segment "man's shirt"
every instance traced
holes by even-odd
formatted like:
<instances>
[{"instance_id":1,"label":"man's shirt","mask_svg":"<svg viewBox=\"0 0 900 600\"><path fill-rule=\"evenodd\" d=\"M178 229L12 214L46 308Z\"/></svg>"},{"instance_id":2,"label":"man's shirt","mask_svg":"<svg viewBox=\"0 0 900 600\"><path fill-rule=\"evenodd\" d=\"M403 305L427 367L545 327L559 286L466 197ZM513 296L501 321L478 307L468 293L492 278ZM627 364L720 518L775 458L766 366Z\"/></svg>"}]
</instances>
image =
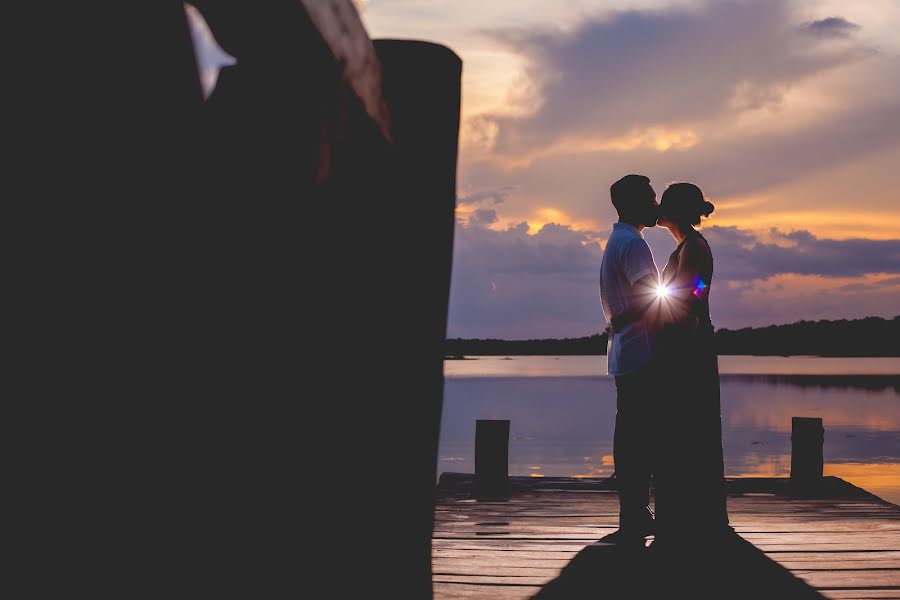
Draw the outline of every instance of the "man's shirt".
<instances>
[{"instance_id":1,"label":"man's shirt","mask_svg":"<svg viewBox=\"0 0 900 600\"><path fill-rule=\"evenodd\" d=\"M612 323L614 318L630 311L642 311L646 304L654 299L655 289L636 290L635 285L641 278L652 274L654 282L658 281L659 274L652 253L643 236L635 226L625 223L616 223L607 242L602 260L600 276L600 293L603 311L608 323ZM615 376L624 375L634 371L648 363L654 351L654 340L643 319L635 318L610 333L607 352L608 374Z\"/></svg>"}]
</instances>

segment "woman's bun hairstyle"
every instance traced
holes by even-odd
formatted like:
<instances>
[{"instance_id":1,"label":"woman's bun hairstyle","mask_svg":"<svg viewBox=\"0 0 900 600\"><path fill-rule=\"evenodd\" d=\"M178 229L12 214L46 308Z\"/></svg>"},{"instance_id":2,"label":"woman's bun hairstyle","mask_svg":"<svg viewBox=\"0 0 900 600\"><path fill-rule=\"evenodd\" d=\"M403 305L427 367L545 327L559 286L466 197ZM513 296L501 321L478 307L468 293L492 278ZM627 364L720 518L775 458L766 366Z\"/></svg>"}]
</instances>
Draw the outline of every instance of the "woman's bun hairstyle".
<instances>
[{"instance_id":1,"label":"woman's bun hairstyle","mask_svg":"<svg viewBox=\"0 0 900 600\"><path fill-rule=\"evenodd\" d=\"M685 182L673 182L665 189L660 202L660 214L678 222L695 226L700 224L701 216L707 217L713 212L715 207L711 202L707 201L699 187L693 184Z\"/></svg>"}]
</instances>

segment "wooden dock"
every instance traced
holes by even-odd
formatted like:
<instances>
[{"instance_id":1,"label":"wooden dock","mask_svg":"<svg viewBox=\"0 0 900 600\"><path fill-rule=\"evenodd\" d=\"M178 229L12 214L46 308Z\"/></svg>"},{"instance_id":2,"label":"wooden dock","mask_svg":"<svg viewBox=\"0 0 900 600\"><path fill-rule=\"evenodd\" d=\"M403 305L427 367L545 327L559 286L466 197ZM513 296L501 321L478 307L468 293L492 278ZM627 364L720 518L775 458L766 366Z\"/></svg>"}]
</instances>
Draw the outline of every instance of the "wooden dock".
<instances>
[{"instance_id":1,"label":"wooden dock","mask_svg":"<svg viewBox=\"0 0 900 600\"><path fill-rule=\"evenodd\" d=\"M511 477L507 493L490 498L476 498L473 475L444 473L438 487L433 544L434 598L624 598L665 597L886 599L900 597L900 508L840 479L829 476L801 489L788 478L729 479L729 515L737 535L729 546L704 553L704 548L691 548L689 552L625 551L597 540L617 529L619 499L612 480L595 479Z\"/></svg>"}]
</instances>

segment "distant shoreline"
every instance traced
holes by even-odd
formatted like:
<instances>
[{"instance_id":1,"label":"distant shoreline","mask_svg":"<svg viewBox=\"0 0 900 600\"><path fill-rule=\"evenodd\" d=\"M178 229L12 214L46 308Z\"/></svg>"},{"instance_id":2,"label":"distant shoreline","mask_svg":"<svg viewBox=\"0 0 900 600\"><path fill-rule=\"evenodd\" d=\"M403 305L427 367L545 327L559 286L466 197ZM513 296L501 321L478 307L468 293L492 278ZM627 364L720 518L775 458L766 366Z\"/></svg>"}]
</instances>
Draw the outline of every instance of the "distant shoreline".
<instances>
[{"instance_id":1,"label":"distant shoreline","mask_svg":"<svg viewBox=\"0 0 900 600\"><path fill-rule=\"evenodd\" d=\"M445 356L443 360L447 361L466 360L493 359L509 357L513 358L518 357L552 358L557 357L579 357L606 356L606 353L598 354L516 354L509 353L505 354L477 354L450 356ZM726 354L718 353L719 357L730 356L743 356L766 357L789 358L862 358L900 358L900 355L832 355L810 354L793 354L789 355L777 354Z\"/></svg>"},{"instance_id":2,"label":"distant shoreline","mask_svg":"<svg viewBox=\"0 0 900 600\"><path fill-rule=\"evenodd\" d=\"M900 315L891 319L875 317L853 320L817 321L801 321L793 324L733 330L721 329L716 331L715 338L718 355L770 356L869 357L900 357ZM578 338L517 340L448 338L445 345L445 356L458 360L476 356L597 356L606 354L608 335L604 333Z\"/></svg>"}]
</instances>

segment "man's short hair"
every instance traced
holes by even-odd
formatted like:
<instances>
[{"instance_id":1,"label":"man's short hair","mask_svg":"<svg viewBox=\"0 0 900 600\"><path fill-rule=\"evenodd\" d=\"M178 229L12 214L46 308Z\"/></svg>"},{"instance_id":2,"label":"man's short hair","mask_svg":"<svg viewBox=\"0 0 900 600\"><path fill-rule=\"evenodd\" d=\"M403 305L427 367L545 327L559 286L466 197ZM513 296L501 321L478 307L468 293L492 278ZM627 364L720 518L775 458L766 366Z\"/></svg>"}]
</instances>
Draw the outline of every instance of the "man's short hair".
<instances>
[{"instance_id":1,"label":"man's short hair","mask_svg":"<svg viewBox=\"0 0 900 600\"><path fill-rule=\"evenodd\" d=\"M610 188L611 201L620 217L626 217L635 212L635 205L641 205L648 197L648 189L652 190L649 178L643 175L629 174L614 183Z\"/></svg>"}]
</instances>

